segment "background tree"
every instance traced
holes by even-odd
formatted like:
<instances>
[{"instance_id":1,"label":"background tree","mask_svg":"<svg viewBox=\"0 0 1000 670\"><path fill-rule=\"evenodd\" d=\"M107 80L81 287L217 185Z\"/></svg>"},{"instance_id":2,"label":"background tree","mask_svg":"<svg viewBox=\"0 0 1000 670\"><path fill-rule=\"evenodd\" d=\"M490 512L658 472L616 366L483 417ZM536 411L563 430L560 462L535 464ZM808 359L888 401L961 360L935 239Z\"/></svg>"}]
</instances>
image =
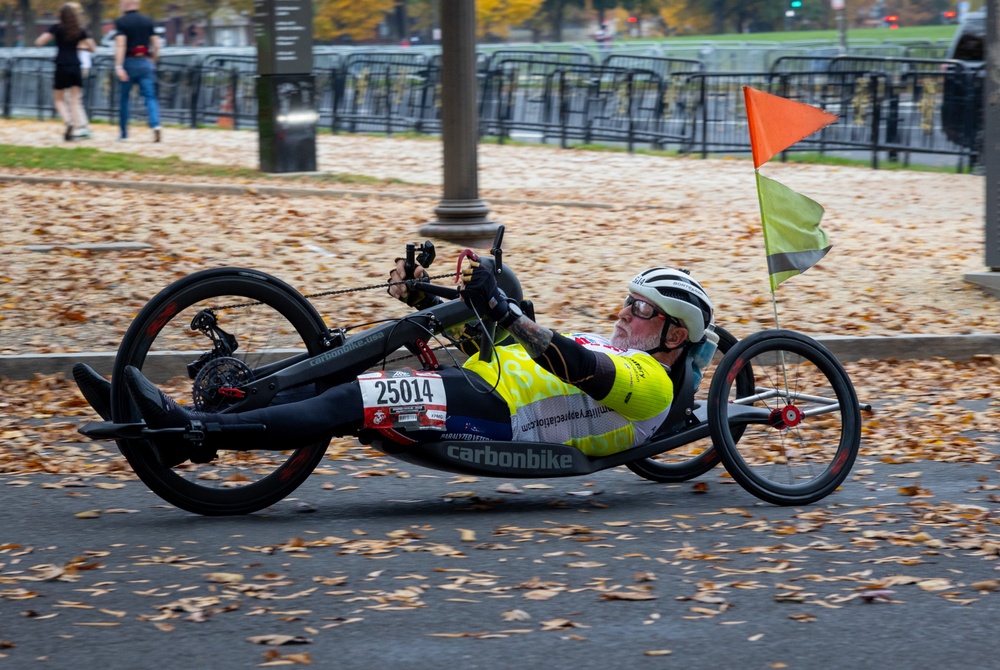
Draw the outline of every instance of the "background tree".
<instances>
[{"instance_id":1,"label":"background tree","mask_svg":"<svg viewBox=\"0 0 1000 670\"><path fill-rule=\"evenodd\" d=\"M629 28L635 28L638 36L643 35L643 22L651 19L659 23L659 12L662 7L667 4L667 0L620 0L621 7L631 16L636 18L635 24L629 24Z\"/></svg>"},{"instance_id":2,"label":"background tree","mask_svg":"<svg viewBox=\"0 0 1000 670\"><path fill-rule=\"evenodd\" d=\"M599 26L606 22L607 18L606 14L610 10L614 9L618 4L618 0L591 0L593 9L597 14L597 24Z\"/></svg>"},{"instance_id":3,"label":"background tree","mask_svg":"<svg viewBox=\"0 0 1000 670\"><path fill-rule=\"evenodd\" d=\"M81 3L88 26L88 31L99 45L103 34L103 24L105 11L110 9L110 3L106 3L105 0L83 0Z\"/></svg>"},{"instance_id":4,"label":"background tree","mask_svg":"<svg viewBox=\"0 0 1000 670\"><path fill-rule=\"evenodd\" d=\"M536 41L542 33L549 39L556 42L563 42L563 29L567 8L585 8L585 0L544 0L538 12L529 19L529 24L536 36Z\"/></svg>"},{"instance_id":5,"label":"background tree","mask_svg":"<svg viewBox=\"0 0 1000 670\"><path fill-rule=\"evenodd\" d=\"M253 0L181 0L182 13L186 15L190 21L202 21L205 25L205 43L210 45L215 44L214 14L220 9L228 6L237 11L248 11L253 9ZM168 4L177 4L166 0L142 0L141 12L151 15L156 21L165 17L165 11ZM116 0L107 0L113 2Z\"/></svg>"},{"instance_id":6,"label":"background tree","mask_svg":"<svg viewBox=\"0 0 1000 670\"><path fill-rule=\"evenodd\" d=\"M0 11L2 11L5 29L4 34L5 38L4 43L4 47L13 47L16 43L17 38L16 29L17 6L14 0L3 0L0 3Z\"/></svg>"},{"instance_id":7,"label":"background tree","mask_svg":"<svg viewBox=\"0 0 1000 670\"><path fill-rule=\"evenodd\" d=\"M439 8L440 0L407 0L406 7L412 28L415 33L428 37L432 34L434 29L439 27L440 20L439 15Z\"/></svg>"},{"instance_id":8,"label":"background tree","mask_svg":"<svg viewBox=\"0 0 1000 670\"><path fill-rule=\"evenodd\" d=\"M37 35L36 26L36 15L31 0L18 0L18 5L22 28L22 43L26 46L30 46L33 42Z\"/></svg>"},{"instance_id":9,"label":"background tree","mask_svg":"<svg viewBox=\"0 0 1000 670\"><path fill-rule=\"evenodd\" d=\"M690 0L665 0L658 13L661 20L665 26L666 34L691 34L706 33L713 24L714 18L709 9L697 6Z\"/></svg>"},{"instance_id":10,"label":"background tree","mask_svg":"<svg viewBox=\"0 0 1000 670\"><path fill-rule=\"evenodd\" d=\"M542 5L543 0L476 0L477 32L481 36L507 37L512 26L519 26L537 13Z\"/></svg>"},{"instance_id":11,"label":"background tree","mask_svg":"<svg viewBox=\"0 0 1000 670\"><path fill-rule=\"evenodd\" d=\"M361 2L354 0L318 0L315 11L314 26L314 35L316 39L329 40L347 37L352 40L370 39L375 36L377 27L386 17L387 13L395 10L395 0L368 0Z\"/></svg>"}]
</instances>

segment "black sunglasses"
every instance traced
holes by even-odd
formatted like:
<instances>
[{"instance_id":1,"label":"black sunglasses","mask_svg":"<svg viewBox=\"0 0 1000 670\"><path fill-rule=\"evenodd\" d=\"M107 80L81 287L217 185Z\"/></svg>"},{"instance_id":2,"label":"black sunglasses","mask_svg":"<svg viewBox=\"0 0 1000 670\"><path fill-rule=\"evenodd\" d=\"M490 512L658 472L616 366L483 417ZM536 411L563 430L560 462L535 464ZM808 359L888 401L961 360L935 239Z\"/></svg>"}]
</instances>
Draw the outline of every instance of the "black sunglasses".
<instances>
[{"instance_id":1,"label":"black sunglasses","mask_svg":"<svg viewBox=\"0 0 1000 670\"><path fill-rule=\"evenodd\" d=\"M650 320L659 315L667 317L667 315L645 300L639 299L630 295L625 298L624 306L631 308L631 313L636 317L643 320Z\"/></svg>"},{"instance_id":2,"label":"black sunglasses","mask_svg":"<svg viewBox=\"0 0 1000 670\"><path fill-rule=\"evenodd\" d=\"M624 306L631 308L631 313L637 318L644 320L650 320L658 316L662 316L671 324L679 327L684 326L682 322L674 317L663 312L647 301L628 295L625 300Z\"/></svg>"}]
</instances>

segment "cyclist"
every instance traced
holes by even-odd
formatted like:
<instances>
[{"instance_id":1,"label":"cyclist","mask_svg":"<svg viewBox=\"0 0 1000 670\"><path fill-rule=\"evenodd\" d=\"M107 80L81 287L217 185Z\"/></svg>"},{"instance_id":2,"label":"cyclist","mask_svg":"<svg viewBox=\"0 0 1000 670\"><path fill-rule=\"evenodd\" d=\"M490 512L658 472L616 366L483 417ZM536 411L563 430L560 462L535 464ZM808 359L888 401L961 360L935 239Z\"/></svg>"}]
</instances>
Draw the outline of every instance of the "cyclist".
<instances>
[{"instance_id":1,"label":"cyclist","mask_svg":"<svg viewBox=\"0 0 1000 670\"><path fill-rule=\"evenodd\" d=\"M575 446L592 457L614 453L641 444L654 433L666 417L674 395L669 370L687 348L702 341L712 319L712 304L702 286L683 272L662 266L639 273L628 285L629 290L610 339L588 334L561 335L530 320L497 286L494 274L475 263L463 273L462 299L480 315L494 321L514 338L516 344L497 347L489 364L472 355L462 368L445 368L439 372L447 399L445 424L435 429L392 434L400 441L411 442L432 439L555 442ZM157 441L162 462L171 467L189 458L196 461L211 460L215 449L286 449L379 427L373 424L373 402L362 380L336 386L308 399L243 412L203 414L180 407L141 375L138 369L130 367L125 370L126 387L149 428L189 427L198 420L207 428L204 446L196 447L175 437ZM390 273L389 294L421 309L437 300L409 290L398 282L403 275L403 260ZM77 377L85 396L90 397L86 383Z\"/></svg>"}]
</instances>

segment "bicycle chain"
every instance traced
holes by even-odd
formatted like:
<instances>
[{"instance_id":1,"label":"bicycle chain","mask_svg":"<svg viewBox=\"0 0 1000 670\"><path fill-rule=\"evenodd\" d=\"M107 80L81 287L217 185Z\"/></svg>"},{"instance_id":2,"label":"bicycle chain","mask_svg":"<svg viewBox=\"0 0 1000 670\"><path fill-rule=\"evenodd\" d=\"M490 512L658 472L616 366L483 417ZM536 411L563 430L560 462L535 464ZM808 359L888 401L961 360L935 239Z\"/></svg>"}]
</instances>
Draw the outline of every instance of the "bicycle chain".
<instances>
[{"instance_id":1,"label":"bicycle chain","mask_svg":"<svg viewBox=\"0 0 1000 670\"><path fill-rule=\"evenodd\" d=\"M385 287L387 289L392 286L406 284L408 279L394 282L390 281L385 283L352 288L326 291L302 295L308 299L373 290ZM218 310L233 309L254 306L264 304L259 301L225 305L212 307L211 310ZM428 276L427 279L431 280L455 277L454 273L447 273L438 275ZM397 358L384 360L383 364L391 363L409 358L414 355L409 353ZM472 338L463 338L453 341L452 345L456 345L472 340ZM447 345L443 345L429 350L432 352L447 349Z\"/></svg>"}]
</instances>

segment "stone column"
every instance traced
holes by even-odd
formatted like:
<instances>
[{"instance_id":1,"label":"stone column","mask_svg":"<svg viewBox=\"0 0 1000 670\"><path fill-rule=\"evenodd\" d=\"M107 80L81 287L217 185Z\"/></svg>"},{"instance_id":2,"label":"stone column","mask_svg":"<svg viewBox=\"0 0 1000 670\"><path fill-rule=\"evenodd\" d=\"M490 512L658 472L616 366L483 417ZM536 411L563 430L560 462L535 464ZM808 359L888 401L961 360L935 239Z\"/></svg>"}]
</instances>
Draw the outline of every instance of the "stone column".
<instances>
[{"instance_id":1,"label":"stone column","mask_svg":"<svg viewBox=\"0 0 1000 670\"><path fill-rule=\"evenodd\" d=\"M987 0L985 7L987 15L986 42L984 52L986 74L983 93L984 137L980 162L985 168L985 259L986 271L965 274L965 280L978 285L1000 298L1000 0Z\"/></svg>"},{"instance_id":2,"label":"stone column","mask_svg":"<svg viewBox=\"0 0 1000 670\"><path fill-rule=\"evenodd\" d=\"M437 219L420 229L421 234L468 246L489 247L499 224L489 219L489 207L478 196L478 173L477 152L479 129L477 101L475 0L440 0L442 54L441 65L441 117L444 166L443 198L435 209Z\"/></svg>"}]
</instances>

